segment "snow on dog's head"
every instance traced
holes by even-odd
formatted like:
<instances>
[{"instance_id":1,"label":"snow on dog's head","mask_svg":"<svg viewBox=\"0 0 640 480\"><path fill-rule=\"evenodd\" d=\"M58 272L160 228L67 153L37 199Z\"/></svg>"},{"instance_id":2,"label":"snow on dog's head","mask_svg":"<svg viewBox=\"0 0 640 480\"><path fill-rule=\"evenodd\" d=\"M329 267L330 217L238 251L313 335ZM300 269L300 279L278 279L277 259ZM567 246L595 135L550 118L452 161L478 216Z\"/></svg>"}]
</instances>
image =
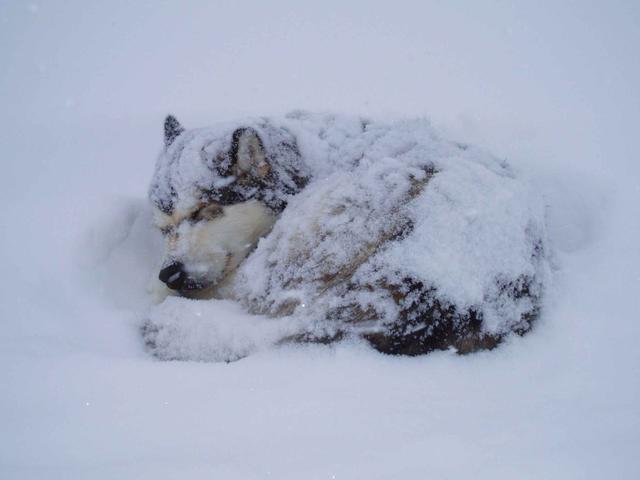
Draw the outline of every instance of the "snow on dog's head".
<instances>
[{"instance_id":1,"label":"snow on dog's head","mask_svg":"<svg viewBox=\"0 0 640 480\"><path fill-rule=\"evenodd\" d=\"M167 116L164 127L164 148L158 160L149 195L155 209L155 222L166 237L166 254L159 277L170 288L186 294L207 289L220 283L236 268L263 235L272 227L276 214L284 209L289 195L296 193L304 186L307 176L303 169L294 137L285 128L278 128L261 119L244 121L240 124L223 124L207 129L185 130L173 116Z\"/></svg>"}]
</instances>

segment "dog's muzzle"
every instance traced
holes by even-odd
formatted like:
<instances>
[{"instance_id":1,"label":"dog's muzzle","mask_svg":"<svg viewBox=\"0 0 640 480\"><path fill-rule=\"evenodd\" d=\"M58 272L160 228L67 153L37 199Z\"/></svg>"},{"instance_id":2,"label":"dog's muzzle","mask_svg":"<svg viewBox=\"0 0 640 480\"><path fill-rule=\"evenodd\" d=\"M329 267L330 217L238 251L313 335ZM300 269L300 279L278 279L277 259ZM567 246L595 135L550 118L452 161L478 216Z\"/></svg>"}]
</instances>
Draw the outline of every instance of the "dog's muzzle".
<instances>
[{"instance_id":1,"label":"dog's muzzle","mask_svg":"<svg viewBox=\"0 0 640 480\"><path fill-rule=\"evenodd\" d=\"M184 268L184 264L180 262L173 262L160 270L158 278L171 289L183 292L186 291L200 290L208 286L189 277Z\"/></svg>"}]
</instances>

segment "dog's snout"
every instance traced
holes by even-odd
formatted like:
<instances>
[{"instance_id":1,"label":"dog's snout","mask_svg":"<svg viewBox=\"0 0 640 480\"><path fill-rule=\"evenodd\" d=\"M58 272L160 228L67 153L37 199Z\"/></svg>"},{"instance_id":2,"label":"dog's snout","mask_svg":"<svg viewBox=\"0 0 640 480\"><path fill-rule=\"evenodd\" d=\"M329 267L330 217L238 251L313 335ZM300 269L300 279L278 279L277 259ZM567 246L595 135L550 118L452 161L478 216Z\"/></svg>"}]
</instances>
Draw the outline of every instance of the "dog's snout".
<instances>
[{"instance_id":1,"label":"dog's snout","mask_svg":"<svg viewBox=\"0 0 640 480\"><path fill-rule=\"evenodd\" d=\"M186 276L184 270L184 265L180 262L174 262L161 269L159 275L159 279L167 285L171 289L176 290L181 289L185 281Z\"/></svg>"}]
</instances>

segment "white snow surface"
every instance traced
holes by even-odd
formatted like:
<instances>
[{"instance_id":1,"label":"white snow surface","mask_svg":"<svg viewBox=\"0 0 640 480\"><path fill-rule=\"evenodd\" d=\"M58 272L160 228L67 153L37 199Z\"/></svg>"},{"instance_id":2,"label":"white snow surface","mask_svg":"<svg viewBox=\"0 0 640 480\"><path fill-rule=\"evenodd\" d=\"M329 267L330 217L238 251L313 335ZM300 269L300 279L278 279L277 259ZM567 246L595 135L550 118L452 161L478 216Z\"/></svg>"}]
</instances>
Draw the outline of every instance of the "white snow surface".
<instances>
[{"instance_id":1,"label":"white snow surface","mask_svg":"<svg viewBox=\"0 0 640 480\"><path fill-rule=\"evenodd\" d=\"M281 0L250 5L220 2L161 3L0 2L0 94L1 196L0 355L0 478L262 479L453 478L639 479L640 475L640 353L638 349L640 298L640 177L636 142L640 121L639 8L635 2L531 3L425 2L323 2L302 5ZM540 321L531 332L492 351L463 356L444 351L416 358L383 356L360 344L266 347L261 342L289 327L283 322L264 332L235 303L205 303L189 320L196 326L203 316L216 316L216 339L256 353L232 363L164 362L148 356L140 334L143 312L154 308L162 240L154 228L145 195L162 142L162 120L171 111L188 129L255 115L275 116L296 109L355 113L380 122L427 115L441 136L482 147L505 159L544 199L550 243L556 253L553 280ZM465 192L432 190L431 202ZM168 301L182 315L183 298ZM201 337L203 352L215 340Z\"/></svg>"}]
</instances>

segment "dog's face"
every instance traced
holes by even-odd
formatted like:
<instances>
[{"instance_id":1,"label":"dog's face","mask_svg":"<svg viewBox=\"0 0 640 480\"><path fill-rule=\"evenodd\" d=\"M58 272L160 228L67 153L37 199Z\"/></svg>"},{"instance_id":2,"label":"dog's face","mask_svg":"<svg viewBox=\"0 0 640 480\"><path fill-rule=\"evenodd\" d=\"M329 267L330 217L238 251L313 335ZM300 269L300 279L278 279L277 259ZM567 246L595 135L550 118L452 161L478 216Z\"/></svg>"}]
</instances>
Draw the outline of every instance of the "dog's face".
<instances>
[{"instance_id":1,"label":"dog's face","mask_svg":"<svg viewBox=\"0 0 640 480\"><path fill-rule=\"evenodd\" d=\"M268 183L271 173L271 168L260 137L253 129L243 128L234 130L229 144L216 154L213 177L217 179L218 187L202 188L199 202L187 209L177 208L172 204L168 207L160 202L155 202L155 220L166 240L166 251L159 277L169 288L187 296L193 296L217 286L229 276L255 246L260 238L268 233L276 219L276 213L255 194ZM174 118L169 116L165 122L165 150L185 131Z\"/></svg>"},{"instance_id":2,"label":"dog's face","mask_svg":"<svg viewBox=\"0 0 640 480\"><path fill-rule=\"evenodd\" d=\"M270 209L257 200L253 199L233 205L222 206L215 203L205 204L185 216L171 216L156 211L156 221L166 239L166 252L163 267L158 276L170 288L185 294L214 287L232 273L262 237L271 229L276 217Z\"/></svg>"}]
</instances>

